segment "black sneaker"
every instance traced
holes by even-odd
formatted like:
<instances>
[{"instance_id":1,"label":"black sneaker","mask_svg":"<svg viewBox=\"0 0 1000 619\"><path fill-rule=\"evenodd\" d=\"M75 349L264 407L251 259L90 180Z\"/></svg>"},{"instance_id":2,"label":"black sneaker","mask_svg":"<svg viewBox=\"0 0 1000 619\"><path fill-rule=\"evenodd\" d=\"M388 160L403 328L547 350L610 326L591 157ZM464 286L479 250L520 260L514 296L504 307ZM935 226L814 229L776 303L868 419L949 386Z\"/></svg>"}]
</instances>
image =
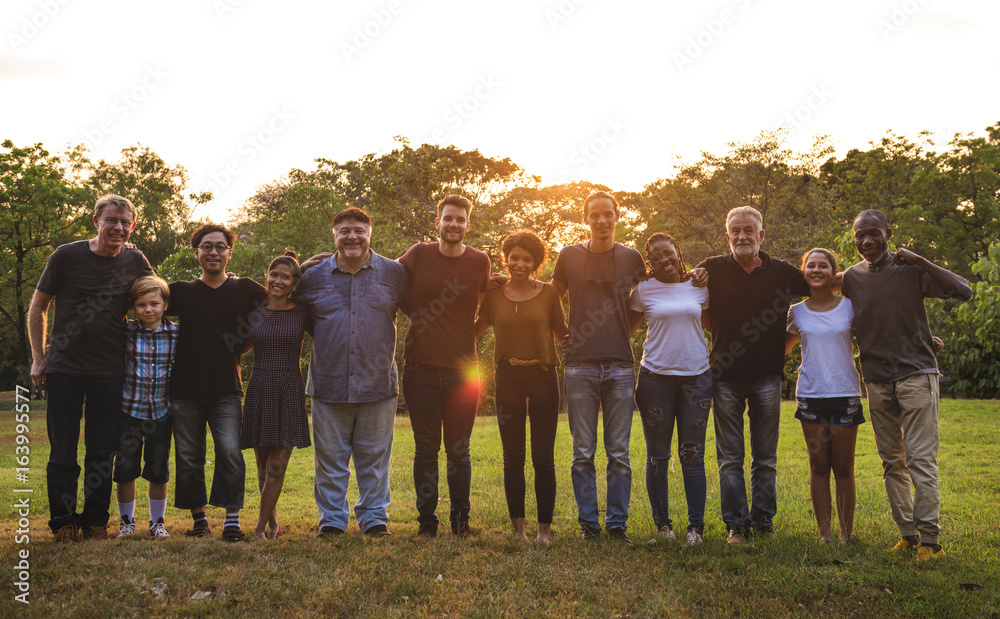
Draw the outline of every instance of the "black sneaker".
<instances>
[{"instance_id":1,"label":"black sneaker","mask_svg":"<svg viewBox=\"0 0 1000 619\"><path fill-rule=\"evenodd\" d=\"M427 541L435 538L437 534L437 525L427 524L421 524L418 530L417 537L418 540Z\"/></svg>"},{"instance_id":2,"label":"black sneaker","mask_svg":"<svg viewBox=\"0 0 1000 619\"><path fill-rule=\"evenodd\" d=\"M322 526L317 536L319 538L325 538L337 536L343 534L345 530L332 526Z\"/></svg>"},{"instance_id":3,"label":"black sneaker","mask_svg":"<svg viewBox=\"0 0 1000 619\"><path fill-rule=\"evenodd\" d=\"M599 541L601 534L601 528L594 528L583 526L581 529L581 534L584 540L589 541Z\"/></svg>"},{"instance_id":4,"label":"black sneaker","mask_svg":"<svg viewBox=\"0 0 1000 619\"><path fill-rule=\"evenodd\" d=\"M386 537L393 535L388 530L386 525L382 524L377 524L367 529L363 532L365 536L376 537Z\"/></svg>"},{"instance_id":5,"label":"black sneaker","mask_svg":"<svg viewBox=\"0 0 1000 619\"><path fill-rule=\"evenodd\" d=\"M614 541L622 542L631 547L633 544L631 540L627 535L625 528L608 528L608 538Z\"/></svg>"}]
</instances>

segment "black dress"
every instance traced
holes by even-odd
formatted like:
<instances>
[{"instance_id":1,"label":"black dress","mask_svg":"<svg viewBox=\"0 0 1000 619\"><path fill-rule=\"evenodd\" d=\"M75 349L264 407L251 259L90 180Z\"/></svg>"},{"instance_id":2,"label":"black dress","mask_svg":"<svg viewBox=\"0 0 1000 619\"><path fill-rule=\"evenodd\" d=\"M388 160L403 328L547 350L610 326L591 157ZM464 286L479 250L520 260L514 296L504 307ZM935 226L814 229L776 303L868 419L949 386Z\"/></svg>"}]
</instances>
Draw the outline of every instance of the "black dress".
<instances>
[{"instance_id":1,"label":"black dress","mask_svg":"<svg viewBox=\"0 0 1000 619\"><path fill-rule=\"evenodd\" d=\"M305 405L304 385L300 367L300 359L303 336L310 321L309 309L298 305L286 310L272 310L261 306L249 315L255 355L255 362L249 382L243 408L241 439L241 448L282 446L291 447L310 447L310 434Z\"/></svg>"}]
</instances>

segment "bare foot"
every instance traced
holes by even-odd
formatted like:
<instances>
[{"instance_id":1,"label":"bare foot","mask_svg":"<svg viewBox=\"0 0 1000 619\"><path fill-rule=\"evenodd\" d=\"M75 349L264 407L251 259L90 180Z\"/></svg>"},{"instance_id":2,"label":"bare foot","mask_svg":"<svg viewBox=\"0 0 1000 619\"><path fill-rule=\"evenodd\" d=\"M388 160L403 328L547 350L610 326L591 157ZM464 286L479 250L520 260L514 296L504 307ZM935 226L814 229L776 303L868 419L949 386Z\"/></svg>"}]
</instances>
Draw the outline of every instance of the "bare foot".
<instances>
[{"instance_id":1,"label":"bare foot","mask_svg":"<svg viewBox=\"0 0 1000 619\"><path fill-rule=\"evenodd\" d=\"M538 543L549 544L551 543L552 537L551 524L547 524L539 523L538 528L538 533L535 541Z\"/></svg>"},{"instance_id":2,"label":"bare foot","mask_svg":"<svg viewBox=\"0 0 1000 619\"><path fill-rule=\"evenodd\" d=\"M254 539L263 541L269 539L265 534L265 533L266 532L255 529L253 535Z\"/></svg>"},{"instance_id":3,"label":"bare foot","mask_svg":"<svg viewBox=\"0 0 1000 619\"><path fill-rule=\"evenodd\" d=\"M514 537L522 540L527 541L527 537L525 532L524 518L511 518L513 534Z\"/></svg>"}]
</instances>

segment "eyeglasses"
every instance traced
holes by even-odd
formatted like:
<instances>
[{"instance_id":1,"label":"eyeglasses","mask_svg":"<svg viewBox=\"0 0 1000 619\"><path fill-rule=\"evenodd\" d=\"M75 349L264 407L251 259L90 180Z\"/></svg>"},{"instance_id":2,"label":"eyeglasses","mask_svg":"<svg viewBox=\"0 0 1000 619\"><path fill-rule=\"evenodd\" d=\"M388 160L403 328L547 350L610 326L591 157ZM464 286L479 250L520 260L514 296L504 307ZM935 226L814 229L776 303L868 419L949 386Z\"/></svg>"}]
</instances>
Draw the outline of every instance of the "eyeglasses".
<instances>
[{"instance_id":1,"label":"eyeglasses","mask_svg":"<svg viewBox=\"0 0 1000 619\"><path fill-rule=\"evenodd\" d=\"M220 255L225 253L229 251L230 247L225 244L220 244L204 243L198 246L201 251L206 253L210 253L214 250Z\"/></svg>"},{"instance_id":2,"label":"eyeglasses","mask_svg":"<svg viewBox=\"0 0 1000 619\"><path fill-rule=\"evenodd\" d=\"M590 248L590 241L587 241L584 269L585 281L595 283L608 284L613 283L617 267L617 258L614 246L611 251L613 268L610 279L599 279L591 277L588 269L590 253L589 246Z\"/></svg>"},{"instance_id":3,"label":"eyeglasses","mask_svg":"<svg viewBox=\"0 0 1000 619\"><path fill-rule=\"evenodd\" d=\"M102 218L105 223L109 226L113 228L120 224L123 228L127 229L131 228L134 222L130 219L106 218Z\"/></svg>"}]
</instances>

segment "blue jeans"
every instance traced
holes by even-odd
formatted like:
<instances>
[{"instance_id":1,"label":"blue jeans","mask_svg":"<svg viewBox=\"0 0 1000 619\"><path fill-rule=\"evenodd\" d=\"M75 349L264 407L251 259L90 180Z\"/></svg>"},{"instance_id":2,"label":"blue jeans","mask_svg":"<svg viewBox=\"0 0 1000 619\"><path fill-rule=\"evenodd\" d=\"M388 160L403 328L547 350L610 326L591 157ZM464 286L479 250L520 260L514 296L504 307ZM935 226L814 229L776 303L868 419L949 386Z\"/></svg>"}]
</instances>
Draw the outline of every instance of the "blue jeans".
<instances>
[{"instance_id":1,"label":"blue jeans","mask_svg":"<svg viewBox=\"0 0 1000 619\"><path fill-rule=\"evenodd\" d=\"M363 532L374 526L388 524L387 508L390 502L390 465L397 397L392 397L366 403L330 403L312 399L312 408L315 460L315 479L314 494L319 514L319 527L331 526L345 531L349 522L348 488L350 480L350 461L353 457L359 494L354 510L359 527Z\"/></svg>"},{"instance_id":2,"label":"blue jeans","mask_svg":"<svg viewBox=\"0 0 1000 619\"><path fill-rule=\"evenodd\" d=\"M170 408L175 442L176 475L175 480L175 507L182 509L200 508L207 504L224 508L228 511L241 509L244 501L245 464L240 447L241 415L241 399L236 394L198 400L184 399L172 399ZM215 465L210 499L206 499L205 463L207 446L206 435L206 423L211 431L215 450Z\"/></svg>"},{"instance_id":3,"label":"blue jeans","mask_svg":"<svg viewBox=\"0 0 1000 619\"><path fill-rule=\"evenodd\" d=\"M770 375L746 382L715 381L714 389L716 449L719 469L722 518L728 530L735 529L745 534L751 529L764 529L772 526L777 509L776 472L780 411L781 375ZM746 409L749 420L751 455L751 493L752 507L748 508L743 466L745 455L743 414Z\"/></svg>"},{"instance_id":4,"label":"blue jeans","mask_svg":"<svg viewBox=\"0 0 1000 619\"><path fill-rule=\"evenodd\" d=\"M566 365L564 374L571 434L573 439L573 459L571 474L575 497L578 507L578 521L581 526L592 531L600 531L595 462L598 416L603 409L603 429L604 445L607 458L607 506L605 525L608 529L626 529L631 491L631 471L629 457L629 448L634 402L634 372L632 363L614 362L582 362Z\"/></svg>"},{"instance_id":5,"label":"blue jeans","mask_svg":"<svg viewBox=\"0 0 1000 619\"><path fill-rule=\"evenodd\" d=\"M413 473L419 524L436 528L438 519L435 513L438 501L438 454L443 438L447 461L447 478L451 503L450 520L453 524L468 522L470 506L471 464L469 446L478 404L480 388L478 376L471 380L463 370L408 362L404 364L403 388L414 435L415 449Z\"/></svg>"},{"instance_id":6,"label":"blue jeans","mask_svg":"<svg viewBox=\"0 0 1000 619\"><path fill-rule=\"evenodd\" d=\"M676 420L680 461L688 510L688 529L704 530L704 513L706 498L706 477L704 463L704 449L707 424L713 396L711 371L695 376L660 375L642 367L639 372L635 401L641 417L647 452L646 469L646 485L656 530L673 523L669 515L668 474L674 424Z\"/></svg>"},{"instance_id":7,"label":"blue jeans","mask_svg":"<svg viewBox=\"0 0 1000 619\"><path fill-rule=\"evenodd\" d=\"M50 518L49 525L53 532L65 525L74 524L81 527L106 525L109 519L109 510L112 487L113 461L118 439L118 417L121 413L123 377L101 378L55 374L47 374L48 397L46 417L50 454L46 471ZM80 435L80 420L85 417L86 421L84 429L84 507L82 513L76 514L78 485L81 470L77 460L77 452Z\"/></svg>"}]
</instances>

